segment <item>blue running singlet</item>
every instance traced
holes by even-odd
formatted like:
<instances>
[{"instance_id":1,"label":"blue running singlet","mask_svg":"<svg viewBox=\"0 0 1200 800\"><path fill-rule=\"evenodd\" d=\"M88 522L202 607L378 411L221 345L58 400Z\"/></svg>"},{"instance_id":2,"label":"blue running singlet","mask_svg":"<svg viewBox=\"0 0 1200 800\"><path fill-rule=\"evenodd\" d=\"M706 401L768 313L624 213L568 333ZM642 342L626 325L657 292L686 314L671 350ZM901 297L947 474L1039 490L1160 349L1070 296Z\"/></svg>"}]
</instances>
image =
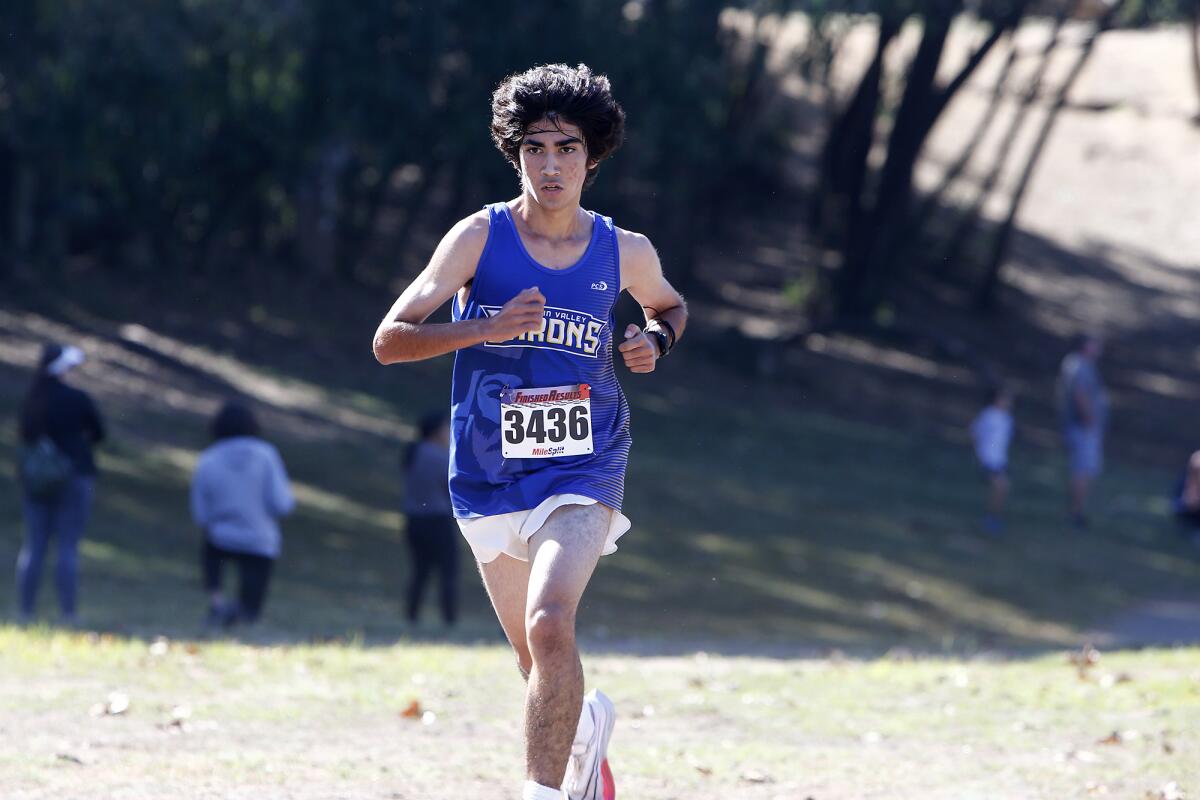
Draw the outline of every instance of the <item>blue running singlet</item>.
<instances>
[{"instance_id":1,"label":"blue running singlet","mask_svg":"<svg viewBox=\"0 0 1200 800\"><path fill-rule=\"evenodd\" d=\"M617 235L611 219L593 213L593 232L585 253L573 266L551 270L535 261L521 242L508 205L501 203L488 206L490 230L464 305L455 298L452 315L454 321L482 318L494 313L525 288L537 286L546 299L542 331L503 342L487 342L457 351L452 380L450 489L455 517L468 518L532 509L554 494L571 493L590 497L616 510L621 509L626 465L631 443L628 404L616 377L613 361L613 310L621 289ZM501 393L511 399L511 390L582 385L590 386L592 451L586 454L544 458L505 458L502 452Z\"/></svg>"}]
</instances>

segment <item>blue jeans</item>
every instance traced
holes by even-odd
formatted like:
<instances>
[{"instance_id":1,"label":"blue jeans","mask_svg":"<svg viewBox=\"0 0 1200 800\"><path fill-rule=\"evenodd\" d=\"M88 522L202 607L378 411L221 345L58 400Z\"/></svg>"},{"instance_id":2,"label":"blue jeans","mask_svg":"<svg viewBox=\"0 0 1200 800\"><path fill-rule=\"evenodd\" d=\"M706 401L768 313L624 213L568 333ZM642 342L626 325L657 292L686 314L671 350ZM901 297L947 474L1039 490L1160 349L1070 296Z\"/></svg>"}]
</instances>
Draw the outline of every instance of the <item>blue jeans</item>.
<instances>
[{"instance_id":1,"label":"blue jeans","mask_svg":"<svg viewBox=\"0 0 1200 800\"><path fill-rule=\"evenodd\" d=\"M55 583L62 615L69 618L75 616L78 579L78 548L90 512L94 490L94 476L75 476L59 496L52 502L36 501L27 494L22 497L26 531L26 537L17 560L18 609L21 616L31 616L34 612L42 568L52 537L57 543L57 554L55 567Z\"/></svg>"},{"instance_id":2,"label":"blue jeans","mask_svg":"<svg viewBox=\"0 0 1200 800\"><path fill-rule=\"evenodd\" d=\"M1100 474L1103 464L1103 432L1098 426L1086 427L1071 424L1065 431L1065 438L1071 475L1080 477L1095 478Z\"/></svg>"}]
</instances>

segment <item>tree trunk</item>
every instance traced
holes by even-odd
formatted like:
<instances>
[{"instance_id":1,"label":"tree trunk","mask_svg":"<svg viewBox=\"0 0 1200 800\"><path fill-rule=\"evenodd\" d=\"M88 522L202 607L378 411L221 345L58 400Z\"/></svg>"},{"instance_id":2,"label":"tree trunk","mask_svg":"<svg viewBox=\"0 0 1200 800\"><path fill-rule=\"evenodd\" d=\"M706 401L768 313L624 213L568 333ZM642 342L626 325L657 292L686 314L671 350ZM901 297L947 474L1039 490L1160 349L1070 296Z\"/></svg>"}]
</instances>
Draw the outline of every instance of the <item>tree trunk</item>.
<instances>
[{"instance_id":1,"label":"tree trunk","mask_svg":"<svg viewBox=\"0 0 1200 800\"><path fill-rule=\"evenodd\" d=\"M400 256L408 246L417 222L427 204L438 175L443 168L442 162L439 160L430 162L422 167L421 175L417 182L410 190L404 202L404 217L391 244L391 250Z\"/></svg>"},{"instance_id":2,"label":"tree trunk","mask_svg":"<svg viewBox=\"0 0 1200 800\"><path fill-rule=\"evenodd\" d=\"M861 202L880 97L884 54L903 23L903 18L881 17L876 47L873 59L861 78L850 101L832 123L822 150L820 179L816 199L812 209L812 225L820 231L823 244L831 249L841 252L848 233L854 226L854 219L861 211Z\"/></svg>"},{"instance_id":3,"label":"tree trunk","mask_svg":"<svg viewBox=\"0 0 1200 800\"><path fill-rule=\"evenodd\" d=\"M913 239L916 232L909 223L915 165L934 125L954 95L958 92L1004 34L1018 24L1024 12L1024 2L1017 2L1006 16L994 21L989 35L972 53L967 62L950 81L940 88L936 86L936 74L955 11L961 7L961 0L938 0L925 14L925 26L920 43L906 74L905 92L889 139L888 153L867 225L852 229L844 259L845 271L839 276L838 295L835 300L839 315L853 317L869 312L877 303L892 278L892 264L900 263L899 254ZM862 226L863 219L861 215L855 221Z\"/></svg>"},{"instance_id":4,"label":"tree trunk","mask_svg":"<svg viewBox=\"0 0 1200 800\"><path fill-rule=\"evenodd\" d=\"M939 263L950 264L957 262L964 246L974 231L989 197L999 180L1021 128L1042 91L1044 80L1054 53L1061 40L1061 33L1068 9L1064 7L1056 18L1048 41L1041 53L1041 59L1020 102L1020 106L1013 115L990 170L983 180L972 204L960 217L943 250Z\"/></svg>"},{"instance_id":5,"label":"tree trunk","mask_svg":"<svg viewBox=\"0 0 1200 800\"><path fill-rule=\"evenodd\" d=\"M768 56L777 36L767 41L757 32L762 19L761 14L756 20L752 53L743 68L731 62L727 68L730 73L740 73L739 88L735 96L731 98L720 138L732 149L739 152L746 146L762 139L761 98L762 84L767 75L766 64ZM719 240L727 234L726 223L730 203L736 196L738 170L734 159L723 159L718 164L718 172L710 179L705 214L704 235L711 240Z\"/></svg>"},{"instance_id":6,"label":"tree trunk","mask_svg":"<svg viewBox=\"0 0 1200 800\"><path fill-rule=\"evenodd\" d=\"M1014 32L1007 56L992 92L988 107L971 134L959 155L943 175L937 188L924 197L917 211L913 214L909 224L916 230L922 230L930 221L936 208L946 197L950 189L969 164L987 132L991 128L1004 97L1007 87L1008 79L1017 57L1018 49L1016 45Z\"/></svg>"},{"instance_id":7,"label":"tree trunk","mask_svg":"<svg viewBox=\"0 0 1200 800\"><path fill-rule=\"evenodd\" d=\"M880 97L884 55L903 24L904 17L882 15L880 19L877 41L873 59L861 78L850 101L831 125L822 152L820 177L815 201L810 211L810 226L817 231L822 251L828 254L841 256L841 263L823 265L842 267L851 231L858 229L863 209L862 202ZM819 277L821 284L806 312L815 327L823 326L837 315L830 301L836 301L834 274L824 270Z\"/></svg>"},{"instance_id":8,"label":"tree trunk","mask_svg":"<svg viewBox=\"0 0 1200 800\"><path fill-rule=\"evenodd\" d=\"M1094 50L1097 40L1111 25L1123 2L1116 2L1107 9L1084 44L1070 72L1060 87L1053 104L1048 112L1011 198L1007 216L995 235L993 247L985 275L976 295L975 304L979 310L988 310L994 307L996 291L999 284L1001 271L1006 259L1016 217L1042 153L1062 109L1068 101L1070 92Z\"/></svg>"},{"instance_id":9,"label":"tree trunk","mask_svg":"<svg viewBox=\"0 0 1200 800\"><path fill-rule=\"evenodd\" d=\"M28 165L22 164L15 146L7 142L0 145L0 231L0 281L16 273L18 266L27 260L31 234L32 215L30 187L34 174Z\"/></svg>"},{"instance_id":10,"label":"tree trunk","mask_svg":"<svg viewBox=\"0 0 1200 800\"><path fill-rule=\"evenodd\" d=\"M856 218L857 227L850 230L844 265L839 275L837 290L838 315L854 317L869 311L871 305L866 288L874 264L880 263L879 255L892 250L896 233L890 221L906 216L916 159L931 126L935 93L934 82L954 13L959 6L956 0L942 1L936 9L925 15L921 41L905 75L905 89L888 139L887 156L875 195L871 213Z\"/></svg>"}]
</instances>

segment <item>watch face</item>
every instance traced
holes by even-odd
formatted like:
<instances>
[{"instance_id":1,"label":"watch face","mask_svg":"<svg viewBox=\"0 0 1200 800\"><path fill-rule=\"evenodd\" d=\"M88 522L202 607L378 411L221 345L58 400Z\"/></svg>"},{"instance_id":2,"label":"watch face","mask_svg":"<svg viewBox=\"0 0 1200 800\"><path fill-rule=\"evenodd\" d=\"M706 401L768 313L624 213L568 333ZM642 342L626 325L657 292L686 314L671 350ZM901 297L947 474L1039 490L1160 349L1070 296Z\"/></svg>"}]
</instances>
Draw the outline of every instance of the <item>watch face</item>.
<instances>
[{"instance_id":1,"label":"watch face","mask_svg":"<svg viewBox=\"0 0 1200 800\"><path fill-rule=\"evenodd\" d=\"M668 339L666 335L660 331L655 330L651 332L656 342L659 356L665 355L668 348Z\"/></svg>"}]
</instances>

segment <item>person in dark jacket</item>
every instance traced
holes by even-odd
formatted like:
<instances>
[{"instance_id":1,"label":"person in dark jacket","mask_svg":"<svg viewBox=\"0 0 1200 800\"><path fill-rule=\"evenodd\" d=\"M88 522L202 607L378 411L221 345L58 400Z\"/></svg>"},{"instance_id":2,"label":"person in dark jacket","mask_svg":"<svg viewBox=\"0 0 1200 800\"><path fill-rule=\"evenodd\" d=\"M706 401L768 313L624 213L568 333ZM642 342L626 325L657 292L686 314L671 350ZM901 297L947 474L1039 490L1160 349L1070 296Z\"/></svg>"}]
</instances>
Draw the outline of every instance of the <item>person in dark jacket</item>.
<instances>
[{"instance_id":1,"label":"person in dark jacket","mask_svg":"<svg viewBox=\"0 0 1200 800\"><path fill-rule=\"evenodd\" d=\"M426 585L435 572L438 578L442 620L448 627L456 622L458 599L458 556L457 547L458 529L454 520L448 486L449 444L449 418L443 411L427 414L420 422L420 439L409 446L404 456L404 470L407 489L404 508L407 518L407 540L413 564L407 595L407 615L410 622L417 623Z\"/></svg>"},{"instance_id":2,"label":"person in dark jacket","mask_svg":"<svg viewBox=\"0 0 1200 800\"><path fill-rule=\"evenodd\" d=\"M1172 494L1172 504L1176 519L1179 524L1182 535L1198 547L1200 547L1200 449L1190 455L1186 468L1179 479Z\"/></svg>"},{"instance_id":3,"label":"person in dark jacket","mask_svg":"<svg viewBox=\"0 0 1200 800\"><path fill-rule=\"evenodd\" d=\"M23 465L18 469L26 534L17 562L18 617L25 622L33 618L43 564L52 538L56 543L55 582L62 621L70 625L77 622L78 550L92 506L97 468L92 448L105 437L104 426L96 405L87 393L64 382L66 374L84 362L85 354L78 347L49 344L43 350L36 374L20 408L18 437L26 450L40 446L46 448L68 465L62 482L51 490L33 484Z\"/></svg>"}]
</instances>

